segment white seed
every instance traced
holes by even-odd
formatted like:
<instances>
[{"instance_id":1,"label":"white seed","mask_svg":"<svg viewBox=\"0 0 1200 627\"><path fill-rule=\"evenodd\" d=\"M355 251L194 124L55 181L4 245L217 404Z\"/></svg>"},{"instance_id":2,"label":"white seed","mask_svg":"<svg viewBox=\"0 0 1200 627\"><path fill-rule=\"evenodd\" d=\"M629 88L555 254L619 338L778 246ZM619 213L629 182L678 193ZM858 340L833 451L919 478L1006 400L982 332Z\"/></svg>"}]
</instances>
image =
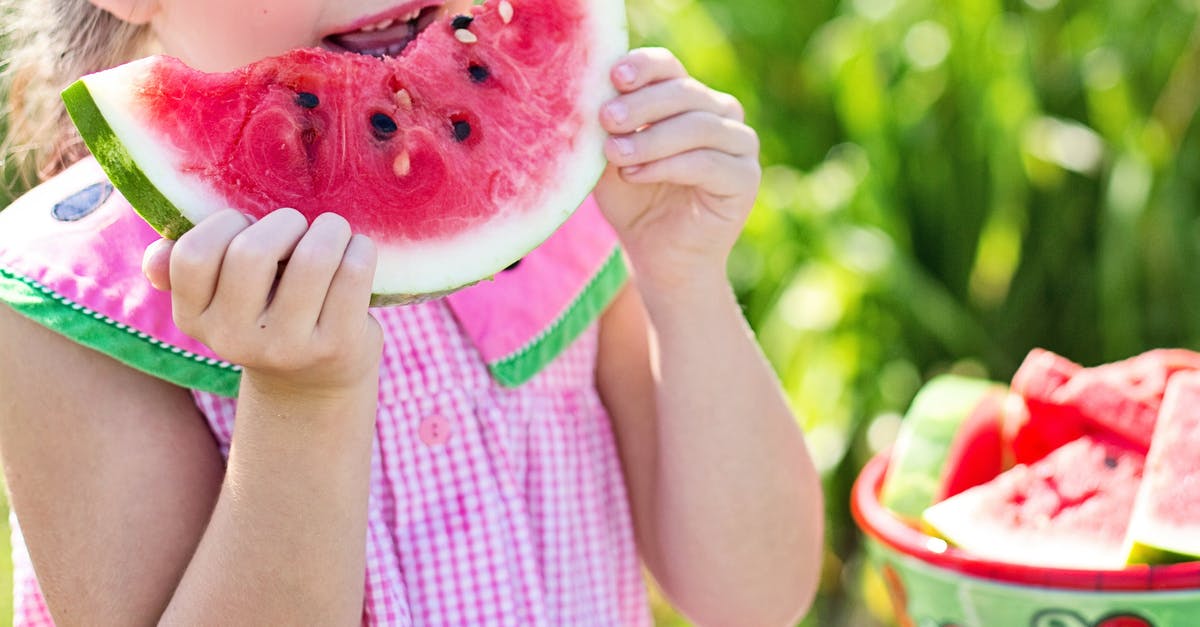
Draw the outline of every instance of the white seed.
<instances>
[{"instance_id":1,"label":"white seed","mask_svg":"<svg viewBox=\"0 0 1200 627\"><path fill-rule=\"evenodd\" d=\"M498 11L503 23L508 24L510 23L513 17L514 10L512 4L507 0L501 0L498 6Z\"/></svg>"},{"instance_id":2,"label":"white seed","mask_svg":"<svg viewBox=\"0 0 1200 627\"><path fill-rule=\"evenodd\" d=\"M407 111L411 111L413 104L411 96L405 89L400 89L394 95L397 105Z\"/></svg>"},{"instance_id":3,"label":"white seed","mask_svg":"<svg viewBox=\"0 0 1200 627\"><path fill-rule=\"evenodd\" d=\"M457 29L455 32L455 36L461 43L470 44L476 43L478 39L475 34L468 30L464 29Z\"/></svg>"},{"instance_id":4,"label":"white seed","mask_svg":"<svg viewBox=\"0 0 1200 627\"><path fill-rule=\"evenodd\" d=\"M411 161L410 156L406 150L396 157L393 166L394 173L398 177L406 177L411 171Z\"/></svg>"}]
</instances>

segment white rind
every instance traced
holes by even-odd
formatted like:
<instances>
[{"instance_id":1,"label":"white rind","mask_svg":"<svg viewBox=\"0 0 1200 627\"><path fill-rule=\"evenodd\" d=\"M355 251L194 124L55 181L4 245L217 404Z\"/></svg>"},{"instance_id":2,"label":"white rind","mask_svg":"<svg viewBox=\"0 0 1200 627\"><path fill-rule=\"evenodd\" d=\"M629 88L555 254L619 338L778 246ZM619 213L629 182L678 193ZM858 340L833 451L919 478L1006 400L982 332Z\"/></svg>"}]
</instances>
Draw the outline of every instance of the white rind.
<instances>
[{"instance_id":1,"label":"white rind","mask_svg":"<svg viewBox=\"0 0 1200 627\"><path fill-rule=\"evenodd\" d=\"M611 67L629 48L623 1L615 0L586 0L592 19L588 25L592 40L590 48L595 54L581 80L581 112L585 123L571 150L563 154L558 164L573 164L573 177L559 173L549 179L560 184L538 201L545 210L509 212L510 218L497 218L473 230L455 233L453 240L380 243L374 294L431 294L449 291L488 278L523 257L564 223L592 190L607 164L602 150L606 135L598 123L600 106L615 95L609 76ZM83 79L98 109L149 181L193 223L232 205L202 182L171 167L180 161L179 151L145 130L134 114L138 109L128 85L145 83L140 78L148 72L153 60L142 60ZM510 0L516 11L520 11L519 0Z\"/></svg>"},{"instance_id":2,"label":"white rind","mask_svg":"<svg viewBox=\"0 0 1200 627\"><path fill-rule=\"evenodd\" d=\"M979 558L1038 567L1101 570L1118 570L1124 567L1126 554L1122 548L1063 533L1042 535L1032 531L1023 532L1019 542L1003 543L1000 538L1011 537L1002 526L988 524L986 520L972 518L972 514L980 509L983 493L975 488L963 492L949 500L932 506L924 512L923 521L955 545ZM947 534L947 530L953 530L953 534Z\"/></svg>"}]
</instances>

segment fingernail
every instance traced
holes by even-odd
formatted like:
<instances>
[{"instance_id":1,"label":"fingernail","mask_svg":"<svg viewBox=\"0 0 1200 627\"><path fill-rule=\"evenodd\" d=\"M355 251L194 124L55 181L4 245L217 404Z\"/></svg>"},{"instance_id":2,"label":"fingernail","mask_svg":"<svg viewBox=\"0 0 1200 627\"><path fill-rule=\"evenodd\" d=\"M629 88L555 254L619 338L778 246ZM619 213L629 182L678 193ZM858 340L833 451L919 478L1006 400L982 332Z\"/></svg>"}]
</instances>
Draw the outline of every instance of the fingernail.
<instances>
[{"instance_id":1,"label":"fingernail","mask_svg":"<svg viewBox=\"0 0 1200 627\"><path fill-rule=\"evenodd\" d=\"M628 108L624 103L615 100L607 105L606 110L609 117L613 122L620 123L625 122L628 118L629 113Z\"/></svg>"},{"instance_id":2,"label":"fingernail","mask_svg":"<svg viewBox=\"0 0 1200 627\"><path fill-rule=\"evenodd\" d=\"M638 172L642 170L642 166L631 166L621 169L625 175L634 175L638 173Z\"/></svg>"},{"instance_id":3,"label":"fingernail","mask_svg":"<svg viewBox=\"0 0 1200 627\"><path fill-rule=\"evenodd\" d=\"M631 64L623 63L616 67L616 75L623 83L632 83L636 78L636 70Z\"/></svg>"},{"instance_id":4,"label":"fingernail","mask_svg":"<svg viewBox=\"0 0 1200 627\"><path fill-rule=\"evenodd\" d=\"M631 156L634 152L634 144L632 140L625 138L614 138L614 145L619 153L624 156Z\"/></svg>"}]
</instances>

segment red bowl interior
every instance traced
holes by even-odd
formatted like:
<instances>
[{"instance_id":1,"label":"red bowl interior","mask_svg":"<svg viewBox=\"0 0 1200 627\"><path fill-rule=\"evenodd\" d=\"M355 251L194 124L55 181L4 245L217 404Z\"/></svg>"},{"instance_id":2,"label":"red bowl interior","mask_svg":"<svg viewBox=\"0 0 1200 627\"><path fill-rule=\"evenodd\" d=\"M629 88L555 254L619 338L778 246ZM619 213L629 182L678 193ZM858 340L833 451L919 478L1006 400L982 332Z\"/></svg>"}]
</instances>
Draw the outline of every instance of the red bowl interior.
<instances>
[{"instance_id":1,"label":"red bowl interior","mask_svg":"<svg viewBox=\"0 0 1200 627\"><path fill-rule=\"evenodd\" d=\"M931 565L971 576L1013 584L1090 591L1138 591L1200 589L1200 562L1153 566L1141 565L1129 566L1122 570L1110 571L1033 567L981 559L953 547L947 547L945 542L910 527L883 507L877 498L889 460L886 454L879 454L867 464L854 485L851 497L852 513L860 528L875 540L896 551Z\"/></svg>"}]
</instances>

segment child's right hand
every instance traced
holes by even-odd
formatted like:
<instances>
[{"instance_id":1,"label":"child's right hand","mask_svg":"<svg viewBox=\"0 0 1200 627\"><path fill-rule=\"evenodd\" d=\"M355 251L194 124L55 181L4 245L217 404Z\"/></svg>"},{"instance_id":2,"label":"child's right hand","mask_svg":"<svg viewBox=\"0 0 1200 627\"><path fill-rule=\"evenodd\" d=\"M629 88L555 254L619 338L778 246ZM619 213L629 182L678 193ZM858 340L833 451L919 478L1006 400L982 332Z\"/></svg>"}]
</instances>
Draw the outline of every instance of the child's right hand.
<instances>
[{"instance_id":1,"label":"child's right hand","mask_svg":"<svg viewBox=\"0 0 1200 627\"><path fill-rule=\"evenodd\" d=\"M207 345L224 359L241 366L260 388L264 385L289 394L329 394L375 382L383 341L380 326L368 313L377 251L367 236L353 235L345 219L332 213L321 215L310 224L297 210L280 209L256 222L234 210L221 211L200 222L177 241L159 240L146 249L143 266L146 276L157 289L171 290L174 322L183 332Z\"/></svg>"}]
</instances>

